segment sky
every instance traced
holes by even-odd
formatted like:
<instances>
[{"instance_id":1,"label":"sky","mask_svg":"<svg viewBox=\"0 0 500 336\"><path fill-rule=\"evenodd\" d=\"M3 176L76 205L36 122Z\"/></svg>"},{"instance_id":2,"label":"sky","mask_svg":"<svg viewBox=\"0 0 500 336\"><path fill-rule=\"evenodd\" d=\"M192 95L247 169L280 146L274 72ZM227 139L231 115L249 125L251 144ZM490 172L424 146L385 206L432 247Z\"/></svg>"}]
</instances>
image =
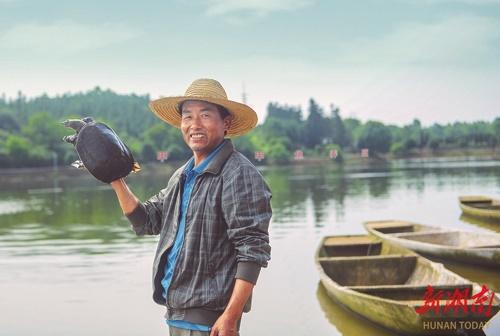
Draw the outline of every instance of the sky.
<instances>
[{"instance_id":1,"label":"sky","mask_svg":"<svg viewBox=\"0 0 500 336\"><path fill-rule=\"evenodd\" d=\"M183 94L191 82L198 78L214 78L220 81L231 100L242 102L242 92L246 92L246 102L256 110L261 122L265 116L267 103L272 102L302 107L306 117L309 98L314 98L328 113L331 103L338 107L342 116L402 125L418 118L425 125L458 121L492 120L500 115L500 0L366 0L362 1L320 0L185 0L142 1L72 0L0 0L0 92L14 98L20 90L30 98L45 93L50 96L87 91L97 86L120 93L149 94L152 99Z\"/></svg>"}]
</instances>

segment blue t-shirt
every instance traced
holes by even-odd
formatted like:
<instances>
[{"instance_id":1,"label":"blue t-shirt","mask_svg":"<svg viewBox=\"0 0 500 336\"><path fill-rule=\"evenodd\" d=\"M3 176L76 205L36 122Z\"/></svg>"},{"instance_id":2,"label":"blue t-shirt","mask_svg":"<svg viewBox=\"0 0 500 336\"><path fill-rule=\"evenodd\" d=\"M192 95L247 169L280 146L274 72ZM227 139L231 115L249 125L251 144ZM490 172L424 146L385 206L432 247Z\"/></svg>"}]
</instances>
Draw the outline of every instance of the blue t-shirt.
<instances>
[{"instance_id":1,"label":"blue t-shirt","mask_svg":"<svg viewBox=\"0 0 500 336\"><path fill-rule=\"evenodd\" d=\"M187 210L192 190L198 175L201 174L206 167L219 151L224 143L225 140L215 148L198 166L194 167L194 158L191 158L184 171L186 177L183 188L183 192L181 202L181 211L179 224L175 240L173 245L169 251L164 270L164 276L161 282L164 289L163 296L166 298L172 278L178 255L182 247L184 239ZM210 327L208 326L197 324L182 320L167 320L168 325L179 328L201 331L210 331Z\"/></svg>"}]
</instances>

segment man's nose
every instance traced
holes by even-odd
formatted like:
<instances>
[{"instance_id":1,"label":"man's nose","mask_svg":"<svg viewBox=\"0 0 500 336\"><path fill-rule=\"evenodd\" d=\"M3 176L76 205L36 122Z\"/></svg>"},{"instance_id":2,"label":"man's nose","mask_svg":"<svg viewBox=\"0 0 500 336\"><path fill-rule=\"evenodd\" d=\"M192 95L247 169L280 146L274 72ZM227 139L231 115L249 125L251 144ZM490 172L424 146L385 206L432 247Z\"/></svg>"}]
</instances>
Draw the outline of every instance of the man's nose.
<instances>
[{"instance_id":1,"label":"man's nose","mask_svg":"<svg viewBox=\"0 0 500 336\"><path fill-rule=\"evenodd\" d=\"M192 119L192 126L200 126L201 124L201 116L197 115L194 115Z\"/></svg>"}]
</instances>

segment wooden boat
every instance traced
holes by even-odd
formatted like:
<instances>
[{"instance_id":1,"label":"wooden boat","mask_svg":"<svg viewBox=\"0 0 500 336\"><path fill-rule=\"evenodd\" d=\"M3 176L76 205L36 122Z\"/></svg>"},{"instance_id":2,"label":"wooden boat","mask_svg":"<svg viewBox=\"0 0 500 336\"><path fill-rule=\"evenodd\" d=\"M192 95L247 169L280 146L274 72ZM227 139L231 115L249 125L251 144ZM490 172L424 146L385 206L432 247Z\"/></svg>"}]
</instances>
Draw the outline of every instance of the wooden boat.
<instances>
[{"instance_id":1,"label":"wooden boat","mask_svg":"<svg viewBox=\"0 0 500 336\"><path fill-rule=\"evenodd\" d=\"M500 222L500 200L496 200L489 197L483 196L460 196L459 199L459 204L464 214L477 217L493 219Z\"/></svg>"},{"instance_id":2,"label":"wooden boat","mask_svg":"<svg viewBox=\"0 0 500 336\"><path fill-rule=\"evenodd\" d=\"M472 293L477 293L481 290L480 286L465 279L448 270L441 264L433 262L410 251L372 236L328 236L323 238L316 252L315 258L321 281L330 297L354 312L380 325L404 335L428 335L439 333L448 335L463 332L460 328L460 321L466 321L481 326L487 323L499 310L500 300L495 294L491 294L491 313L488 317L484 313L478 314L478 305L474 311L459 309L447 309L445 300L435 301L436 305L424 312L416 312L427 305L424 298L430 284L435 292L442 290L446 293L458 290L462 292L468 290ZM472 301L467 299L467 304L474 305Z\"/></svg>"},{"instance_id":3,"label":"wooden boat","mask_svg":"<svg viewBox=\"0 0 500 336\"><path fill-rule=\"evenodd\" d=\"M395 220L388 220L386 221L372 221L364 223L365 227L369 233L375 235L381 239L386 240L414 251L418 253L447 260L485 266L493 266L500 270L500 234L494 233L487 233L471 232L460 230L454 230L435 227L405 221Z\"/></svg>"}]
</instances>

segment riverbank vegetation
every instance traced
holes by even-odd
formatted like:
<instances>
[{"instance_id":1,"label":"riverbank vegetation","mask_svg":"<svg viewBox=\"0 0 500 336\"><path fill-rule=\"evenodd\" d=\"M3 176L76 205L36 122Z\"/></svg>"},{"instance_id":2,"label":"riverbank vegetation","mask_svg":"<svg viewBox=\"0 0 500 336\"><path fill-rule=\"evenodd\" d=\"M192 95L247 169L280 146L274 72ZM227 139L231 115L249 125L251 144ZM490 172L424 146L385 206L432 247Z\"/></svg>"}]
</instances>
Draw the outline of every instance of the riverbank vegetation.
<instances>
[{"instance_id":1,"label":"riverbank vegetation","mask_svg":"<svg viewBox=\"0 0 500 336\"><path fill-rule=\"evenodd\" d=\"M405 126L388 125L372 120L366 122L353 118L342 118L339 108L333 104L327 108L320 106L311 98L305 112L300 107L269 103L265 120L255 130L244 136L235 138L236 147L250 159L255 160L255 151L263 153L262 163L286 163L293 160L299 150L307 158L328 158L333 155L335 160L340 162L346 157L357 155L364 149L368 149L369 156L386 158L431 155L443 155L447 153L495 151L500 144L500 116L491 121L457 122L444 125L436 124L425 127L417 119ZM85 93L68 94L52 97L45 95L29 99L21 93L14 99L0 98L0 168L46 166L56 164L65 166L77 158L72 146L61 141L62 136L73 133L59 123L66 119L90 116L111 126L130 148L139 162L156 162L158 151L168 151L168 160L182 160L190 157L190 151L184 143L178 130L162 122L148 110L149 95L122 95L97 87Z\"/></svg>"}]
</instances>

